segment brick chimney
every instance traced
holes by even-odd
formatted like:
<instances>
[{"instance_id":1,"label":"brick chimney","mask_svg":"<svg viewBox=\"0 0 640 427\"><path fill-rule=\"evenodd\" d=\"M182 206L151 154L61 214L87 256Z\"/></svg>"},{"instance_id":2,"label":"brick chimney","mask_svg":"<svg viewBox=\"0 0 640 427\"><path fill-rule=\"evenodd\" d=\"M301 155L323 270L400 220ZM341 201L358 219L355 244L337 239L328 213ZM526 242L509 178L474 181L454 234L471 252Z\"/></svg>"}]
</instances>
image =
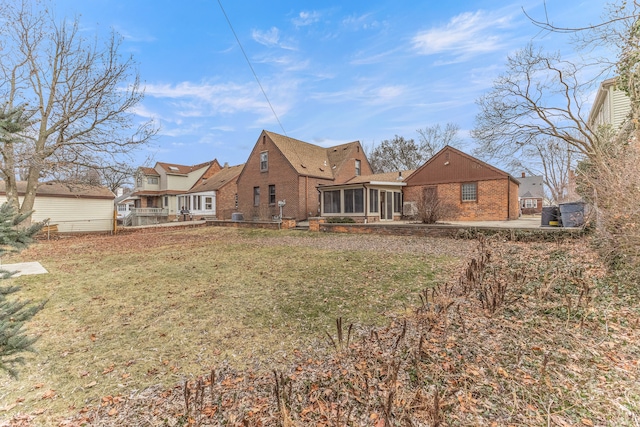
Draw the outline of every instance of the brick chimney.
<instances>
[{"instance_id":1,"label":"brick chimney","mask_svg":"<svg viewBox=\"0 0 640 427\"><path fill-rule=\"evenodd\" d=\"M522 172L521 175L522 178L526 177L525 176L525 172Z\"/></svg>"}]
</instances>

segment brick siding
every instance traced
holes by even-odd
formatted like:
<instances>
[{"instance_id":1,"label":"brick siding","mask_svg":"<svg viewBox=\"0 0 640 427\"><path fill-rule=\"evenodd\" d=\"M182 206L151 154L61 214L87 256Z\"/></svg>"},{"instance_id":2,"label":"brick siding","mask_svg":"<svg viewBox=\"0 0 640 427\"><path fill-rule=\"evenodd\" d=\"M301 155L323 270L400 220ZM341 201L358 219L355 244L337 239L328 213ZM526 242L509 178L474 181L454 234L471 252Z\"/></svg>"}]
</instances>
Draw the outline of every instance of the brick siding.
<instances>
[{"instance_id":1,"label":"brick siding","mask_svg":"<svg viewBox=\"0 0 640 427\"><path fill-rule=\"evenodd\" d=\"M517 219L519 215L518 194L518 186L506 179L477 181L477 201L465 202L461 200L461 183L447 183L435 185L437 189L438 198L448 206L444 219L463 221L477 221L500 220ZM408 186L403 189L404 201L408 202L413 201L418 203L426 186Z\"/></svg>"},{"instance_id":2,"label":"brick siding","mask_svg":"<svg viewBox=\"0 0 640 427\"><path fill-rule=\"evenodd\" d=\"M371 170L363 150L359 145L342 165L335 180L324 179L301 175L297 172L268 136L263 139L262 135L251 153L237 182L238 196L238 211L243 213L245 220L269 220L280 213L277 201L286 200L286 204L283 210L283 216L300 220L319 215L320 210L319 197L317 186L321 184L333 184L346 181L355 175L355 159L361 160L361 174L370 174ZM268 151L268 171L260 171L260 152ZM276 193L276 203L269 206L269 185L275 185ZM254 187L260 187L260 205L255 207L253 195Z\"/></svg>"},{"instance_id":3,"label":"brick siding","mask_svg":"<svg viewBox=\"0 0 640 427\"><path fill-rule=\"evenodd\" d=\"M229 183L220 188L216 193L216 218L222 220L231 219L231 213L236 212L235 199L237 191L237 186L235 182L229 182Z\"/></svg>"}]
</instances>

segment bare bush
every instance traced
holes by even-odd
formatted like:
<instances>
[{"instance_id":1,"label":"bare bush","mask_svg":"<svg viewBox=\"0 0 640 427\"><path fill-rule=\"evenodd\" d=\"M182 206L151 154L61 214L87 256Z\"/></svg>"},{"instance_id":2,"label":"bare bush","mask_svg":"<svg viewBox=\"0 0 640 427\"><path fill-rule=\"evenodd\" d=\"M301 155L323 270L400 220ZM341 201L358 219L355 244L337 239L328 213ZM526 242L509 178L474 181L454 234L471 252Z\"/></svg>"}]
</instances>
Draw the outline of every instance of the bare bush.
<instances>
[{"instance_id":1,"label":"bare bush","mask_svg":"<svg viewBox=\"0 0 640 427\"><path fill-rule=\"evenodd\" d=\"M436 187L426 187L423 191L421 196L416 205L418 219L425 224L433 224L451 215L454 208L449 204L444 202L438 196Z\"/></svg>"},{"instance_id":2,"label":"bare bush","mask_svg":"<svg viewBox=\"0 0 640 427\"><path fill-rule=\"evenodd\" d=\"M610 143L604 144L590 160L580 165L579 188L585 198L593 203L596 225L597 243L601 252L618 278L623 278L628 282L633 282L637 277L640 266L640 211L638 207L638 198L640 194L640 146L635 135L628 139L632 142L621 142L619 136Z\"/></svg>"}]
</instances>

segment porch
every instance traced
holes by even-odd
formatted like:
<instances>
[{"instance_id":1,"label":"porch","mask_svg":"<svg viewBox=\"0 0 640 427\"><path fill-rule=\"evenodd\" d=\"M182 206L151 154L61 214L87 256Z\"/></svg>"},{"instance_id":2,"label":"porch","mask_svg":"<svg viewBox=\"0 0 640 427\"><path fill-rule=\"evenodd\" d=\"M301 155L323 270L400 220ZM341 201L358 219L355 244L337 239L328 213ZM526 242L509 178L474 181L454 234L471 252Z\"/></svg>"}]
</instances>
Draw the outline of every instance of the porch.
<instances>
[{"instance_id":1,"label":"porch","mask_svg":"<svg viewBox=\"0 0 640 427\"><path fill-rule=\"evenodd\" d=\"M160 208L132 208L130 212L123 220L123 226L139 226L161 224L169 221L169 213L168 209Z\"/></svg>"}]
</instances>

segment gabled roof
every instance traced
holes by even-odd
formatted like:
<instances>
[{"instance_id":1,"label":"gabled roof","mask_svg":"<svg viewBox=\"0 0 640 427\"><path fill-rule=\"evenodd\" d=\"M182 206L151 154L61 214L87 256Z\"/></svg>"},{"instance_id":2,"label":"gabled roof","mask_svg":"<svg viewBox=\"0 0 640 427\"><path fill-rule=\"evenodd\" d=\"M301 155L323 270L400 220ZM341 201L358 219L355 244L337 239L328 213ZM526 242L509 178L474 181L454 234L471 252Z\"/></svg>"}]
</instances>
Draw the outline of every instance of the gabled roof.
<instances>
[{"instance_id":1,"label":"gabled roof","mask_svg":"<svg viewBox=\"0 0 640 427\"><path fill-rule=\"evenodd\" d=\"M450 146L445 146L430 159L411 174L406 180L408 185L415 185L447 183L483 180L501 178L507 178L516 183L520 182L506 172Z\"/></svg>"},{"instance_id":2,"label":"gabled roof","mask_svg":"<svg viewBox=\"0 0 640 427\"><path fill-rule=\"evenodd\" d=\"M187 193L196 193L210 191L215 191L230 183L235 181L242 170L245 164L238 165L224 168L209 178L199 180Z\"/></svg>"},{"instance_id":3,"label":"gabled roof","mask_svg":"<svg viewBox=\"0 0 640 427\"><path fill-rule=\"evenodd\" d=\"M334 179L335 173L350 156L351 151L360 143L356 141L327 148L322 147L265 130L264 133L269 137L299 175L305 175L319 178L330 179Z\"/></svg>"},{"instance_id":4,"label":"gabled roof","mask_svg":"<svg viewBox=\"0 0 640 427\"><path fill-rule=\"evenodd\" d=\"M149 167L139 167L139 169L144 175L153 176L160 176L158 172L153 168Z\"/></svg>"},{"instance_id":5,"label":"gabled roof","mask_svg":"<svg viewBox=\"0 0 640 427\"><path fill-rule=\"evenodd\" d=\"M102 199L115 199L114 193L106 187L100 186L96 186L78 183L51 182L47 182L39 185L36 191L36 196L53 197L85 198ZM24 195L26 190L27 185L27 181L18 181L17 186L19 195ZM6 181L0 181L0 194L6 195L5 187Z\"/></svg>"},{"instance_id":6,"label":"gabled roof","mask_svg":"<svg viewBox=\"0 0 640 427\"><path fill-rule=\"evenodd\" d=\"M541 176L530 176L528 177L523 177L517 179L520 183L519 190L519 197L530 198L544 198L543 177Z\"/></svg>"},{"instance_id":7,"label":"gabled roof","mask_svg":"<svg viewBox=\"0 0 640 427\"><path fill-rule=\"evenodd\" d=\"M191 166L161 162L157 162L155 166L159 166L166 171L167 174L186 175L192 172L203 168L208 167L215 162L217 163L217 159L214 160Z\"/></svg>"}]
</instances>

